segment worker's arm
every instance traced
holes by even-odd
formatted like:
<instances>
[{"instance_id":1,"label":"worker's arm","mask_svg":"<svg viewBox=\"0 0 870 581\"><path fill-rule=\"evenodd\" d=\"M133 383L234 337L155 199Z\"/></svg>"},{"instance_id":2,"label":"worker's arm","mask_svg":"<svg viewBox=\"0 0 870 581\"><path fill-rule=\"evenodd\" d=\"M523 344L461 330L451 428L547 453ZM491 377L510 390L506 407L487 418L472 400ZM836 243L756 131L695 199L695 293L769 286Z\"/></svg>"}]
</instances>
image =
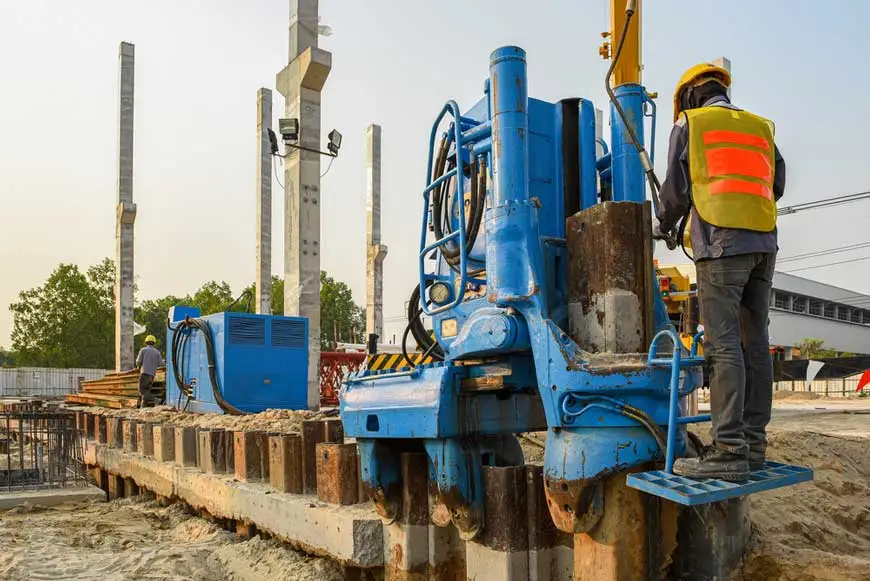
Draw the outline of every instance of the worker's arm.
<instances>
[{"instance_id":1,"label":"worker's arm","mask_svg":"<svg viewBox=\"0 0 870 581\"><path fill-rule=\"evenodd\" d=\"M137 356L135 364L137 368L141 368L143 361L143 351L145 350L140 350Z\"/></svg>"},{"instance_id":2,"label":"worker's arm","mask_svg":"<svg viewBox=\"0 0 870 581\"><path fill-rule=\"evenodd\" d=\"M668 163L666 176L660 192L660 206L658 210L657 217L660 223L660 230L664 233L672 231L677 224L688 211L690 206L689 177L686 173L685 159L688 141L688 132L684 118L680 117L671 132L669 140Z\"/></svg>"},{"instance_id":3,"label":"worker's arm","mask_svg":"<svg viewBox=\"0 0 870 581\"><path fill-rule=\"evenodd\" d=\"M775 144L775 167L773 188L774 198L778 202L783 195L786 181L786 166L783 158L779 150Z\"/></svg>"}]
</instances>

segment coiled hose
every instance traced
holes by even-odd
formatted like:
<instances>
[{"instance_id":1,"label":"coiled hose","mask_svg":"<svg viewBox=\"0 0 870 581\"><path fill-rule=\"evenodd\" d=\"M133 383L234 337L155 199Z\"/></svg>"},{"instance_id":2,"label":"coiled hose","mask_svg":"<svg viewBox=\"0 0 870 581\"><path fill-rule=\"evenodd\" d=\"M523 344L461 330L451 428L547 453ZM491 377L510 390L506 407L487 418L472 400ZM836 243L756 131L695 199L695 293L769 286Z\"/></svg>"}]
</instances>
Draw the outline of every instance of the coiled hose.
<instances>
[{"instance_id":1,"label":"coiled hose","mask_svg":"<svg viewBox=\"0 0 870 581\"><path fill-rule=\"evenodd\" d=\"M182 393L187 399L183 409L186 410L193 396L193 385L185 382L185 363L184 352L191 335L198 330L204 334L208 364L209 376L215 401L224 412L231 415L246 415L250 413L233 406L223 398L217 378L215 349L212 334L207 322L203 319L188 317L178 322L174 328L170 326L170 329L174 331L170 354L175 379L179 389L179 399L178 404L180 408L180 400Z\"/></svg>"}]
</instances>

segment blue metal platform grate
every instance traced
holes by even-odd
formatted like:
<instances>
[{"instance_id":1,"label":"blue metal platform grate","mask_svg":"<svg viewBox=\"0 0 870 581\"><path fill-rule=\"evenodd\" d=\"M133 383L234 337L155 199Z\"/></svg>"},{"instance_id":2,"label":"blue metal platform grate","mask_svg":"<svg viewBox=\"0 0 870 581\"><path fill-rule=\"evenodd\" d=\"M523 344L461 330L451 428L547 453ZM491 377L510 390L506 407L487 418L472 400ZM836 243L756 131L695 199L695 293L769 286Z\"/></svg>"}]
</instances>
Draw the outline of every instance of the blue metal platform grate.
<instances>
[{"instance_id":1,"label":"blue metal platform grate","mask_svg":"<svg viewBox=\"0 0 870 581\"><path fill-rule=\"evenodd\" d=\"M627 478L627 486L684 505L693 506L722 501L745 495L774 489L813 480L813 469L774 462L767 462L764 469L752 472L747 480L740 482L733 482L714 479L692 479L660 471L629 474Z\"/></svg>"}]
</instances>

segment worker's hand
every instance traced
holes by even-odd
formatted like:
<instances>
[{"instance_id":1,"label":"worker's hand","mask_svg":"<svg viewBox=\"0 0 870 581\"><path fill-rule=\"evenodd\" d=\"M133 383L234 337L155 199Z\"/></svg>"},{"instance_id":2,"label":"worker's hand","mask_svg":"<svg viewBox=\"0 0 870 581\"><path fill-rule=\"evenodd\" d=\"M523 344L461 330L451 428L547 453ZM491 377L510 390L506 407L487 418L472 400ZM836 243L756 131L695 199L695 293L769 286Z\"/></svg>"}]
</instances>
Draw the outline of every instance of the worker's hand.
<instances>
[{"instance_id":1,"label":"worker's hand","mask_svg":"<svg viewBox=\"0 0 870 581\"><path fill-rule=\"evenodd\" d=\"M671 232L664 232L662 229L661 224L657 218L653 218L652 229L653 240L662 240L666 242L668 249L672 250L676 248L677 246L676 236Z\"/></svg>"}]
</instances>

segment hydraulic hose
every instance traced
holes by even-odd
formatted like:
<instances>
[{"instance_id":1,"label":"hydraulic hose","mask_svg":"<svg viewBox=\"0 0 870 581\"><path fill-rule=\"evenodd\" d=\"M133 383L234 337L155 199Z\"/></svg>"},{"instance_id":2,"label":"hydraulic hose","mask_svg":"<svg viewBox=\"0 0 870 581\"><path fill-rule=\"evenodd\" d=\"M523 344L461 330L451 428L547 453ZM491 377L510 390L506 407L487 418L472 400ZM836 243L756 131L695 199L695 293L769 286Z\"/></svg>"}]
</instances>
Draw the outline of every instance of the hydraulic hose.
<instances>
[{"instance_id":1,"label":"hydraulic hose","mask_svg":"<svg viewBox=\"0 0 870 581\"><path fill-rule=\"evenodd\" d=\"M407 351L407 343L408 335L411 334L417 344L424 353L430 355L435 359L441 361L444 359L444 353L440 346L426 331L421 319L422 311L420 307L420 293L419 286L416 284L409 299L407 315L408 317L408 323L402 337L402 352L406 362L411 367L415 366ZM431 281L428 281L426 286L431 285Z\"/></svg>"},{"instance_id":2,"label":"hydraulic hose","mask_svg":"<svg viewBox=\"0 0 870 581\"><path fill-rule=\"evenodd\" d=\"M466 253L470 254L476 242L485 207L486 177L486 161L482 155L479 160L470 163L470 192L468 220L466 220ZM433 231L436 239L444 238L445 233L453 233L451 216L450 191L452 186L453 194L461 211L465 212L463 192L457 192L458 179L445 180L432 194L432 219ZM447 139L442 139L433 169L432 181L439 178L456 166L458 155L449 156L449 143ZM455 270L460 262L460 253L459 246L456 242L450 241L442 244L439 248L448 265ZM463 171L462 167L457 171Z\"/></svg>"},{"instance_id":3,"label":"hydraulic hose","mask_svg":"<svg viewBox=\"0 0 870 581\"><path fill-rule=\"evenodd\" d=\"M639 155L641 164L649 184L656 213L660 205L659 193L661 186L648 155L643 145L640 141L634 128L629 121L625 112L618 100L611 85L612 76L622 52L630 23L635 13L635 2L630 0L626 7L626 16L620 37L605 79L605 88L609 98L627 131L631 140ZM669 249L675 249L677 242L671 234L664 239Z\"/></svg>"},{"instance_id":4,"label":"hydraulic hose","mask_svg":"<svg viewBox=\"0 0 870 581\"><path fill-rule=\"evenodd\" d=\"M204 319L185 317L184 321L179 321L174 329L171 353L171 361L176 381L180 391L179 400L182 393L188 398L183 409L186 409L193 395L192 385L184 382L184 351L190 336L195 330L202 332L205 340L209 377L215 402L226 413L232 415L246 415L250 413L240 409L227 402L222 395L217 377L215 348L210 328Z\"/></svg>"}]
</instances>

